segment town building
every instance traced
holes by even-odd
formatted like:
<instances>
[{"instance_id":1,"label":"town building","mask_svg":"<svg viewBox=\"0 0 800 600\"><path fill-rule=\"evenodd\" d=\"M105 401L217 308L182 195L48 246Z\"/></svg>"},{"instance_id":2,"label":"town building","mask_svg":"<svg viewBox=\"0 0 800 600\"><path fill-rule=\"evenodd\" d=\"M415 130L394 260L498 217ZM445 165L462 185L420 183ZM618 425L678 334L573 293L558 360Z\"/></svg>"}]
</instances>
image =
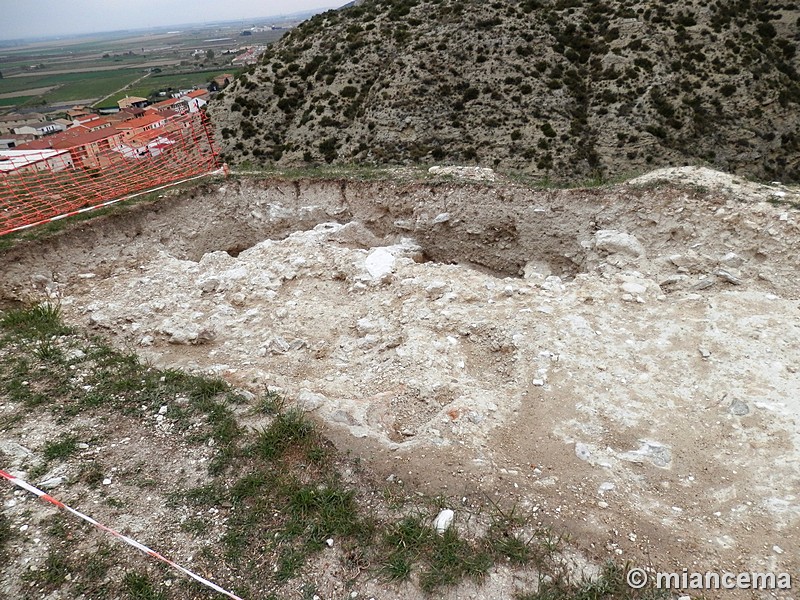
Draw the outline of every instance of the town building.
<instances>
[{"instance_id":1,"label":"town building","mask_svg":"<svg viewBox=\"0 0 800 600\"><path fill-rule=\"evenodd\" d=\"M29 113L25 114L11 113L6 115L0 116L0 133L10 133L16 127L22 126L26 124L44 121L45 119L44 115L37 113Z\"/></svg>"},{"instance_id":2,"label":"town building","mask_svg":"<svg viewBox=\"0 0 800 600\"><path fill-rule=\"evenodd\" d=\"M177 97L173 97L154 104L147 108L148 110L153 109L158 112L163 114L172 111L182 114L189 112L189 107L187 103L182 100L184 99Z\"/></svg>"},{"instance_id":3,"label":"town building","mask_svg":"<svg viewBox=\"0 0 800 600\"><path fill-rule=\"evenodd\" d=\"M200 89L194 90L188 93L187 96L194 99L202 100L206 103L210 98L210 92L206 89L202 88Z\"/></svg>"},{"instance_id":4,"label":"town building","mask_svg":"<svg viewBox=\"0 0 800 600\"><path fill-rule=\"evenodd\" d=\"M126 97L118 101L117 103L120 109L130 108L132 107L139 108L143 108L147 106L149 102L146 98L125 96Z\"/></svg>"},{"instance_id":5,"label":"town building","mask_svg":"<svg viewBox=\"0 0 800 600\"><path fill-rule=\"evenodd\" d=\"M228 86L234 79L234 74L221 74L213 79L210 88L213 91L221 90Z\"/></svg>"},{"instance_id":6,"label":"town building","mask_svg":"<svg viewBox=\"0 0 800 600\"><path fill-rule=\"evenodd\" d=\"M247 66L256 64L261 56L266 50L266 46L255 46L249 48L242 54L233 59L231 64L234 66Z\"/></svg>"},{"instance_id":7,"label":"town building","mask_svg":"<svg viewBox=\"0 0 800 600\"><path fill-rule=\"evenodd\" d=\"M141 117L134 119L117 123L116 130L121 133L123 138L128 139L138 134L162 127L166 124L167 118L173 115L165 115L154 111Z\"/></svg>"},{"instance_id":8,"label":"town building","mask_svg":"<svg viewBox=\"0 0 800 600\"><path fill-rule=\"evenodd\" d=\"M100 168L112 164L112 156L110 150L122 141L123 133L115 128L110 127L94 131L90 131L83 127L79 126L49 137L40 139L17 147L17 150L37 150L41 151L56 150L66 150L70 154L74 168Z\"/></svg>"},{"instance_id":9,"label":"town building","mask_svg":"<svg viewBox=\"0 0 800 600\"><path fill-rule=\"evenodd\" d=\"M85 106L73 106L73 108L66 111L66 117L71 120L77 119L92 114L92 110Z\"/></svg>"},{"instance_id":10,"label":"town building","mask_svg":"<svg viewBox=\"0 0 800 600\"><path fill-rule=\"evenodd\" d=\"M129 138L127 138L116 147L115 151L120 152L126 159L137 159L151 157L157 157L176 143L175 141L166 136L164 130L158 129L137 134Z\"/></svg>"},{"instance_id":11,"label":"town building","mask_svg":"<svg viewBox=\"0 0 800 600\"><path fill-rule=\"evenodd\" d=\"M6 133L4 134L0 134L0 150L7 149L11 149L22 144L35 140L35 136L31 135L25 135Z\"/></svg>"},{"instance_id":12,"label":"town building","mask_svg":"<svg viewBox=\"0 0 800 600\"><path fill-rule=\"evenodd\" d=\"M83 127L91 131L95 131L101 129L112 126L112 121L107 118L100 117L97 115L93 115L89 118L77 119L72 123L72 127Z\"/></svg>"},{"instance_id":13,"label":"town building","mask_svg":"<svg viewBox=\"0 0 800 600\"><path fill-rule=\"evenodd\" d=\"M32 135L36 137L42 137L63 131L65 128L59 124L54 122L44 121L46 122L30 123L13 128L13 133L21 135Z\"/></svg>"},{"instance_id":14,"label":"town building","mask_svg":"<svg viewBox=\"0 0 800 600\"><path fill-rule=\"evenodd\" d=\"M42 171L59 171L73 167L72 156L68 150L15 150L0 150L0 172L7 174L13 171L18 173Z\"/></svg>"}]
</instances>

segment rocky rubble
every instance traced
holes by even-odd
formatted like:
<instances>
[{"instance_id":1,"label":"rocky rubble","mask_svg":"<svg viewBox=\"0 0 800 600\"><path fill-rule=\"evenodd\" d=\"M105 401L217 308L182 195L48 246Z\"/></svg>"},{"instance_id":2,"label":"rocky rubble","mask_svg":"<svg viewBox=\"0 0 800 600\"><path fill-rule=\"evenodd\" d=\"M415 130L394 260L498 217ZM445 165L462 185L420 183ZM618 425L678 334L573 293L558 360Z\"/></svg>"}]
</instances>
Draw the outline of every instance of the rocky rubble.
<instances>
[{"instance_id":1,"label":"rocky rubble","mask_svg":"<svg viewBox=\"0 0 800 600\"><path fill-rule=\"evenodd\" d=\"M222 186L203 200L175 201L160 215L145 214L138 234L119 258L76 245L55 278L66 315L136 348L153 362L215 373L243 387L281 389L352 445L429 486L451 485L519 498L520 506L580 530L585 540L602 540L613 553L679 562L687 557L674 540L685 540L700 561L752 568L796 567L800 513L793 490L800 481L796 458L800 449L797 359L800 348L796 270L799 219L786 207L732 198L714 187L725 178L715 176L704 193L640 182L605 190L531 192L504 186L285 184ZM40 259L20 256L4 270L6 294L30 286L31 273L51 272ZM167 226L178 227L182 211L211 216L192 222L192 231L162 235ZM108 223L105 241L131 230ZM251 229L261 240L239 250ZM771 552L778 539L785 554Z\"/></svg>"}]
</instances>

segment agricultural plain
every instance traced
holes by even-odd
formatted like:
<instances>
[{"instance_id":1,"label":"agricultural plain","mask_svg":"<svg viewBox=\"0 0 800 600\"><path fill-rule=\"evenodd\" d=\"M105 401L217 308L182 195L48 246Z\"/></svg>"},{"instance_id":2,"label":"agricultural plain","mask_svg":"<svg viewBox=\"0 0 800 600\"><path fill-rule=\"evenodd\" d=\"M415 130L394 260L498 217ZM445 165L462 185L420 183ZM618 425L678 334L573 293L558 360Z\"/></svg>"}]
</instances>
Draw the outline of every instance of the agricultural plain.
<instances>
[{"instance_id":1,"label":"agricultural plain","mask_svg":"<svg viewBox=\"0 0 800 600\"><path fill-rule=\"evenodd\" d=\"M0 46L0 109L55 108L70 104L84 104L98 106L114 106L118 100L126 95L149 97L165 91L206 85L213 77L233 70L239 66L231 63L249 46L267 45L279 39L293 23L270 24L245 22L221 25L209 25L174 31L122 32L18 44Z\"/></svg>"}]
</instances>

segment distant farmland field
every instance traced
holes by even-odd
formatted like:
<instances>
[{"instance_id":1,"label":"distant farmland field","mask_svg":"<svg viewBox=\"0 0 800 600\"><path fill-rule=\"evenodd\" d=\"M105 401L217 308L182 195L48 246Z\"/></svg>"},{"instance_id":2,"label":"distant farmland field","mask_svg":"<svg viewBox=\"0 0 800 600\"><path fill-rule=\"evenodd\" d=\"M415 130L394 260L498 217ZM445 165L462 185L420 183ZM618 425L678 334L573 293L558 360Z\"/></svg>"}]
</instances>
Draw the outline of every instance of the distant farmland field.
<instances>
[{"instance_id":1,"label":"distant farmland field","mask_svg":"<svg viewBox=\"0 0 800 600\"><path fill-rule=\"evenodd\" d=\"M197 27L178 33L128 34L107 34L67 40L54 40L4 48L0 48L0 108L19 106L41 107L79 102L110 106L126 95L147 97L153 93L170 88L181 89L204 85L217 74L236 72L230 63L246 46L270 44L281 37L286 30L259 31L247 36L241 36L241 25Z\"/></svg>"},{"instance_id":2,"label":"distant farmland field","mask_svg":"<svg viewBox=\"0 0 800 600\"><path fill-rule=\"evenodd\" d=\"M4 98L0 99L0 107L11 107L30 102L36 98L33 96L24 96L22 97L8 98Z\"/></svg>"},{"instance_id":3,"label":"distant farmland field","mask_svg":"<svg viewBox=\"0 0 800 600\"><path fill-rule=\"evenodd\" d=\"M76 99L99 97L112 92L142 75L137 69L118 69L109 71L52 74L38 76L7 78L0 80L0 94L15 92L34 91L38 88L55 88L42 95L36 97L48 103Z\"/></svg>"}]
</instances>

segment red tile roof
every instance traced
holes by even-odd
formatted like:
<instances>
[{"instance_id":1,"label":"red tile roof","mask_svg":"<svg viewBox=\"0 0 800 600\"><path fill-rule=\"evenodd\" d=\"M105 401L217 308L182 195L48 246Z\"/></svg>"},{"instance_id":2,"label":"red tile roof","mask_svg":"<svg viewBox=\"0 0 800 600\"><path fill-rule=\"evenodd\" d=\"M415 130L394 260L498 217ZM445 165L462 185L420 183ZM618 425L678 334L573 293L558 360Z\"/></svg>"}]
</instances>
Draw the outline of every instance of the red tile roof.
<instances>
[{"instance_id":1,"label":"red tile roof","mask_svg":"<svg viewBox=\"0 0 800 600\"><path fill-rule=\"evenodd\" d=\"M84 121L80 121L80 127L84 127L90 129L96 129L104 127L111 124L113 122L106 118L97 118L92 120Z\"/></svg>"},{"instance_id":2,"label":"red tile roof","mask_svg":"<svg viewBox=\"0 0 800 600\"><path fill-rule=\"evenodd\" d=\"M68 149L78 147L112 137L121 134L119 130L113 127L109 127L90 132L81 126L25 144L20 145L15 148L24 150L29 149L33 150L54 149Z\"/></svg>"},{"instance_id":3,"label":"red tile roof","mask_svg":"<svg viewBox=\"0 0 800 600\"><path fill-rule=\"evenodd\" d=\"M140 116L145 114L146 110L136 107L130 107L128 108L124 108L120 110L119 114L126 114L130 115L134 117Z\"/></svg>"},{"instance_id":4,"label":"red tile roof","mask_svg":"<svg viewBox=\"0 0 800 600\"><path fill-rule=\"evenodd\" d=\"M165 120L165 116L160 114L150 114L134 119L122 122L117 125L118 128L126 130L131 129L146 127Z\"/></svg>"},{"instance_id":5,"label":"red tile roof","mask_svg":"<svg viewBox=\"0 0 800 600\"><path fill-rule=\"evenodd\" d=\"M162 137L166 137L166 132L162 130L152 130L140 133L130 138L123 143L129 146L140 145L145 145L158 138Z\"/></svg>"},{"instance_id":6,"label":"red tile roof","mask_svg":"<svg viewBox=\"0 0 800 600\"><path fill-rule=\"evenodd\" d=\"M180 102L180 98L169 98L171 99L164 100L154 104L147 108L156 108L154 109L165 108L171 106L178 102Z\"/></svg>"},{"instance_id":7,"label":"red tile roof","mask_svg":"<svg viewBox=\"0 0 800 600\"><path fill-rule=\"evenodd\" d=\"M191 98L197 98L202 96L209 95L208 91L204 89L199 89L189 93L187 96Z\"/></svg>"}]
</instances>

